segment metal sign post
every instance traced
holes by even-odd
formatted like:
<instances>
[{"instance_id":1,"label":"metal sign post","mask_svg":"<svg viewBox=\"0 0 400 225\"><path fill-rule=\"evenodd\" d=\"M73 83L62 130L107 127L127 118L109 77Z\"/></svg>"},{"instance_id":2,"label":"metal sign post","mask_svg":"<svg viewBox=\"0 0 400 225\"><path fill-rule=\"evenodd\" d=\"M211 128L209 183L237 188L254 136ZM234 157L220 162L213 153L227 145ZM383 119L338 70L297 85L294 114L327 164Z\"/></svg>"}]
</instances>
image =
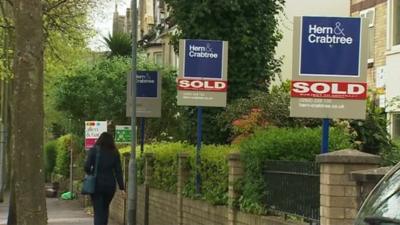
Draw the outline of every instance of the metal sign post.
<instances>
[{"instance_id":1,"label":"metal sign post","mask_svg":"<svg viewBox=\"0 0 400 225\"><path fill-rule=\"evenodd\" d=\"M196 169L195 167L196 173L196 178L195 183L196 193L199 194L201 193L201 177L200 173L201 159L201 152L202 132L202 109L203 111L202 107L198 106L197 109L197 137L196 156Z\"/></svg>"},{"instance_id":2,"label":"metal sign post","mask_svg":"<svg viewBox=\"0 0 400 225\"><path fill-rule=\"evenodd\" d=\"M132 98L131 123L132 130L131 149L129 164L128 185L128 196L127 219L127 225L136 225L137 203L137 178L136 147L136 99L136 76L132 76L132 82L131 86L132 90L131 94ZM138 23L137 0L131 0L132 20L132 73L136 75L137 69L137 31Z\"/></svg>"}]
</instances>

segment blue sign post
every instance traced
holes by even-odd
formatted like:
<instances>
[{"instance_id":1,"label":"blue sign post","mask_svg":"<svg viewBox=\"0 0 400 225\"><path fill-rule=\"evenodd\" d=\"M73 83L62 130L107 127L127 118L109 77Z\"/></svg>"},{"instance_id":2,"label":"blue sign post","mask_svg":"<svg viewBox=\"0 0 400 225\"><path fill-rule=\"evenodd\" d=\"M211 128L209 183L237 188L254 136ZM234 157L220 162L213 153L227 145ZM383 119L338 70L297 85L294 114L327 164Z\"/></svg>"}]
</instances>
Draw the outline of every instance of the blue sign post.
<instances>
[{"instance_id":1,"label":"blue sign post","mask_svg":"<svg viewBox=\"0 0 400 225\"><path fill-rule=\"evenodd\" d=\"M361 18L344 17L306 17L295 17L295 30L300 31L294 33L295 39L299 41L299 45L295 44L298 48L294 48L294 65L291 95L291 116L302 117L318 117L323 118L321 153L328 153L329 143L329 118L337 118L337 115L344 116L352 115L347 110L351 110L351 102L347 109L345 108L346 104L345 100L352 98L353 102L362 106L363 102L356 102L365 100L353 94L364 94L358 89L351 89L355 86L363 88L364 86L357 82L363 81L365 75L362 74L365 70L361 52L363 52L362 45L365 41L362 37L362 22Z\"/></svg>"},{"instance_id":2,"label":"blue sign post","mask_svg":"<svg viewBox=\"0 0 400 225\"><path fill-rule=\"evenodd\" d=\"M177 87L178 91L178 105L182 105L197 106L197 139L196 156L195 160L196 164L196 177L195 181L196 189L196 193L200 195L201 189L201 178L199 170L201 163L201 157L202 127L203 120L202 116L203 110L202 106L221 107L226 107L227 77L227 42L215 40L198 40L188 39L180 41L180 54L183 55L183 59L180 63L180 70Z\"/></svg>"}]
</instances>

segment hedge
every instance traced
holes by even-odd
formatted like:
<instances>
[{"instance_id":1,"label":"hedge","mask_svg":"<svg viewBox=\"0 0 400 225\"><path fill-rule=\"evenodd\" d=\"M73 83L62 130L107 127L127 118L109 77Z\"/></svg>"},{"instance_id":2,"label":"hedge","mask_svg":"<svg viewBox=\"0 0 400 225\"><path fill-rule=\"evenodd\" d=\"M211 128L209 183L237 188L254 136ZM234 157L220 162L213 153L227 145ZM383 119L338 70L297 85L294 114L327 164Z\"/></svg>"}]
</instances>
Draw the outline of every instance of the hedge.
<instances>
[{"instance_id":1,"label":"hedge","mask_svg":"<svg viewBox=\"0 0 400 225\"><path fill-rule=\"evenodd\" d=\"M308 128L272 128L256 132L253 136L246 140L239 146L225 146L203 145L201 151L201 156L202 162L199 169L202 179L202 191L201 195L196 195L195 190L195 147L184 143L169 143L165 142L161 143L146 145L145 152L150 152L154 153L154 168L151 187L169 192L176 193L178 162L178 153L184 152L189 154L189 161L187 166L190 170L188 182L185 185L183 192L184 196L191 198L204 200L215 205L228 205L228 173L227 154L240 150L246 173L243 179L235 185L240 185L239 190L243 193L239 201L235 203L244 211L256 213L264 213L264 208L262 202L264 198L265 184L263 178L262 171L263 165L265 160L282 160L313 161L316 155L319 154L321 139L321 128L316 128L312 129ZM342 149L350 147L350 138L343 130L334 127L330 131L330 150ZM137 158L138 184L143 182L143 174L144 162L138 147L137 150ZM130 152L130 146L119 150L123 154Z\"/></svg>"},{"instance_id":2,"label":"hedge","mask_svg":"<svg viewBox=\"0 0 400 225\"><path fill-rule=\"evenodd\" d=\"M266 184L263 178L263 169L265 160L283 160L306 161L314 161L316 155L320 153L321 139L321 128L269 128L269 129L258 131L250 138L242 142L240 146L241 156L245 169L245 175L240 184L242 195L238 203L241 210L254 213L264 213L263 200L265 197ZM350 141L350 137L344 130L336 128L331 128L330 132L329 147L330 151L347 148L351 147Z\"/></svg>"},{"instance_id":3,"label":"hedge","mask_svg":"<svg viewBox=\"0 0 400 225\"><path fill-rule=\"evenodd\" d=\"M45 174L46 180L48 180L53 172L56 164L57 150L57 141L55 140L53 140L45 144L44 149L44 158L45 170Z\"/></svg>"},{"instance_id":4,"label":"hedge","mask_svg":"<svg viewBox=\"0 0 400 225\"><path fill-rule=\"evenodd\" d=\"M62 177L68 177L70 169L70 148L78 149L76 146L79 141L76 136L69 134L61 137L55 140L50 141L44 145L44 149L45 161L44 159L47 177L53 173L58 175ZM74 159L77 161L73 162L79 166L82 166L84 159L84 155L83 151L74 151ZM70 146L72 142L75 146Z\"/></svg>"},{"instance_id":5,"label":"hedge","mask_svg":"<svg viewBox=\"0 0 400 225\"><path fill-rule=\"evenodd\" d=\"M227 204L228 182L228 165L225 157L236 148L229 146L202 145L201 154L202 161L200 169L202 180L202 195L196 195L195 190L195 146L184 143L176 142L173 143L164 142L145 146L145 153L149 152L154 153L154 169L151 183L151 187L173 193L176 193L177 188L178 156L179 153L188 153L189 159L188 167L190 171L189 178L184 188L184 196L197 199L202 199L216 205ZM137 149L137 159L138 183L143 183L143 173L144 165L143 158ZM130 146L119 150L123 155L130 151Z\"/></svg>"}]
</instances>

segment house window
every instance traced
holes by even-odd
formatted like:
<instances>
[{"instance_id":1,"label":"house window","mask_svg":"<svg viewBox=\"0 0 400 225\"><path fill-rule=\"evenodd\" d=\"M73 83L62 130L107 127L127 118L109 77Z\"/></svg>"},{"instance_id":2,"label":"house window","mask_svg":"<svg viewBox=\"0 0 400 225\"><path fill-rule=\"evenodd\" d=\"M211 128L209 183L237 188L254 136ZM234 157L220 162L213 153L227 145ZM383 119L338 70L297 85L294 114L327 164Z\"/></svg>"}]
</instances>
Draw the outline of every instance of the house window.
<instances>
[{"instance_id":1,"label":"house window","mask_svg":"<svg viewBox=\"0 0 400 225\"><path fill-rule=\"evenodd\" d=\"M368 63L372 63L374 62L375 46L375 9L373 8L369 8L371 9L367 9L360 12L360 17L364 18L367 20L368 26Z\"/></svg>"},{"instance_id":2,"label":"house window","mask_svg":"<svg viewBox=\"0 0 400 225\"><path fill-rule=\"evenodd\" d=\"M393 3L393 45L400 45L400 1L398 0L394 0Z\"/></svg>"},{"instance_id":3,"label":"house window","mask_svg":"<svg viewBox=\"0 0 400 225\"><path fill-rule=\"evenodd\" d=\"M163 53L161 52L155 52L153 56L154 56L154 63L158 65L163 65Z\"/></svg>"},{"instance_id":4,"label":"house window","mask_svg":"<svg viewBox=\"0 0 400 225\"><path fill-rule=\"evenodd\" d=\"M400 114L399 114L395 113L397 114L392 114L393 117L392 122L392 138L395 139L399 139L400 137Z\"/></svg>"}]
</instances>

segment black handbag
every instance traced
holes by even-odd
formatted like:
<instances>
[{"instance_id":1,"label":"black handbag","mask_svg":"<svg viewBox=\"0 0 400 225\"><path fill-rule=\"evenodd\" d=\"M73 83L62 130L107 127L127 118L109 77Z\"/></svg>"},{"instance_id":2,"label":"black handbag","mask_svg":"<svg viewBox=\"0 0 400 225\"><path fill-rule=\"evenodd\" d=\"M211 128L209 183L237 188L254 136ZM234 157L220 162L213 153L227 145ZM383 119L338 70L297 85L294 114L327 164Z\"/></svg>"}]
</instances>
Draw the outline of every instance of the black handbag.
<instances>
[{"instance_id":1,"label":"black handbag","mask_svg":"<svg viewBox=\"0 0 400 225\"><path fill-rule=\"evenodd\" d=\"M83 181L82 186L81 194L85 195L94 194L95 190L97 173L99 160L100 154L98 147L96 145L96 160L95 164L94 173L85 175L85 177Z\"/></svg>"}]
</instances>

